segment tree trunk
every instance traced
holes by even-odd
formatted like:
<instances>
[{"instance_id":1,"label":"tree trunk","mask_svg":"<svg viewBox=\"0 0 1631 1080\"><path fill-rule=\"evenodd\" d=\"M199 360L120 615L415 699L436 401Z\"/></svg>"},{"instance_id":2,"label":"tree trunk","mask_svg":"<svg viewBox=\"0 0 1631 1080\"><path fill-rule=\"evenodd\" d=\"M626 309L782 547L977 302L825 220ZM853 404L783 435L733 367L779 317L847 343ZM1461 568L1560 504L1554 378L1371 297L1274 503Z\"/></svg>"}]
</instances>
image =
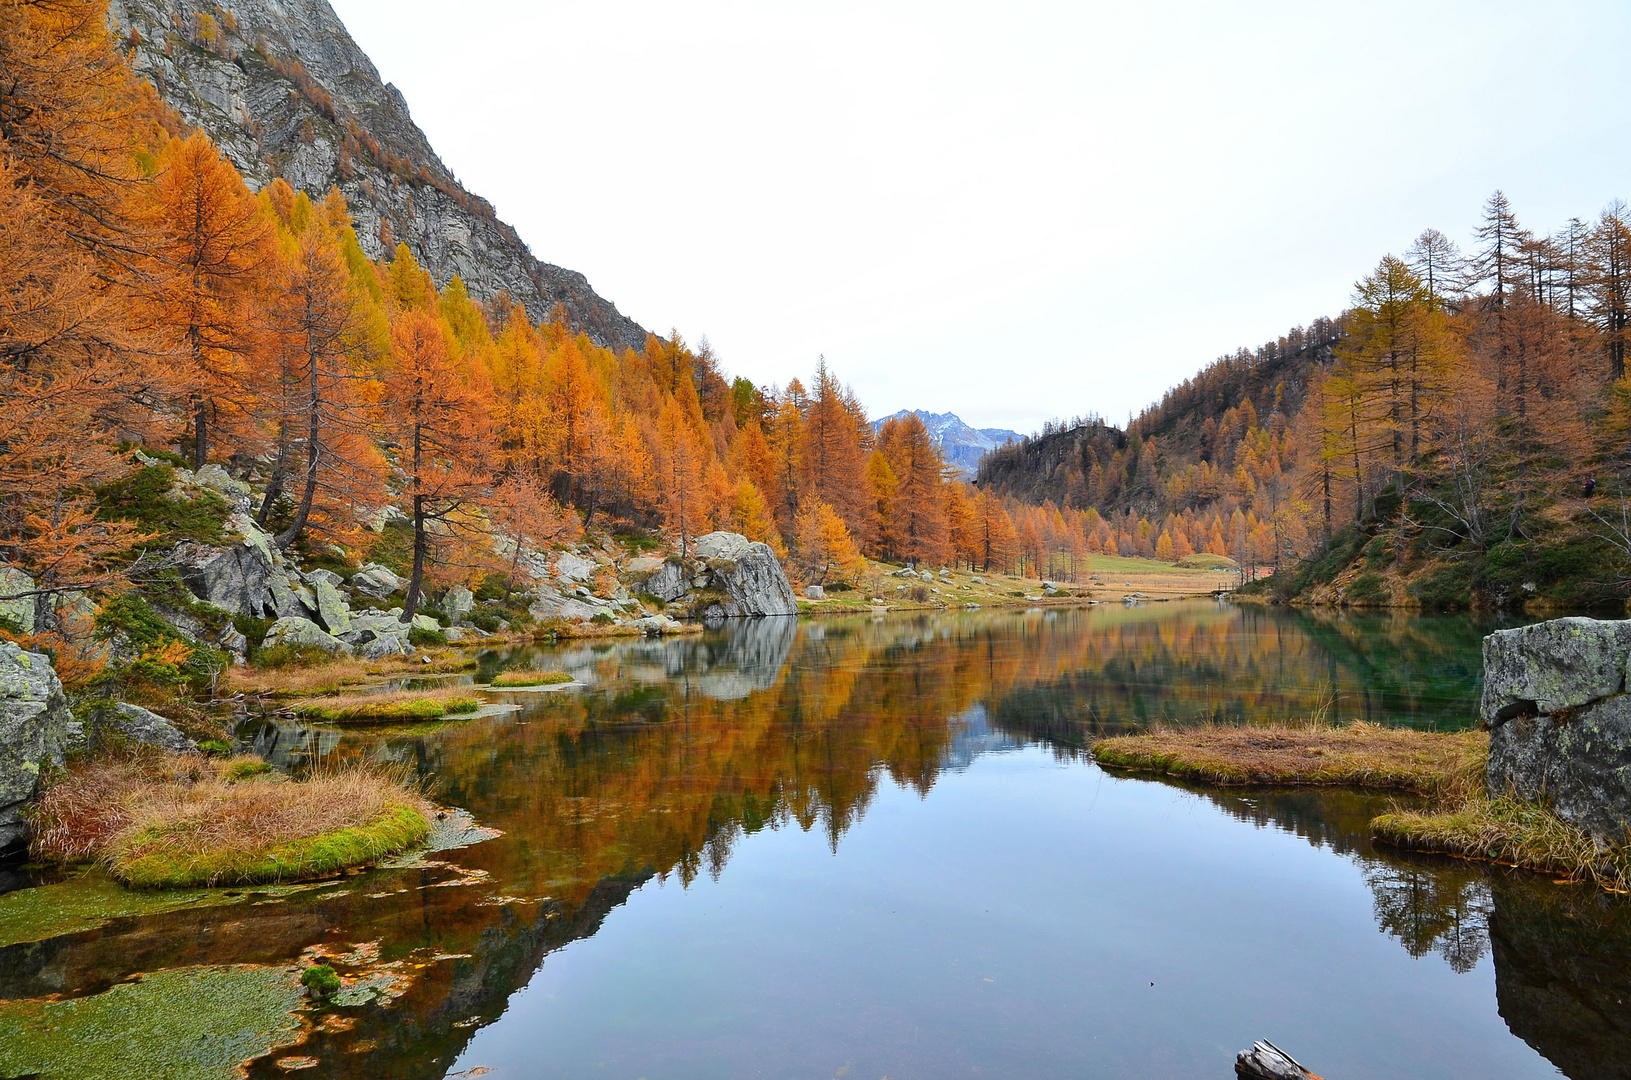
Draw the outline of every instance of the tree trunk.
<instances>
[{"instance_id":1,"label":"tree trunk","mask_svg":"<svg viewBox=\"0 0 1631 1080\"><path fill-rule=\"evenodd\" d=\"M194 420L195 425L193 450L194 470L201 469L207 461L207 417L208 401L203 398L198 398L195 403Z\"/></svg>"},{"instance_id":2,"label":"tree trunk","mask_svg":"<svg viewBox=\"0 0 1631 1080\"><path fill-rule=\"evenodd\" d=\"M301 499L294 519L289 528L277 536L275 541L279 548L286 548L300 536L308 520L315 493L320 455L319 432L320 400L318 358L313 352L309 357L309 390L306 474Z\"/></svg>"},{"instance_id":3,"label":"tree trunk","mask_svg":"<svg viewBox=\"0 0 1631 1080\"><path fill-rule=\"evenodd\" d=\"M406 624L411 624L420 600L427 544L425 529L424 496L416 494L413 499L413 519L414 531L413 564L400 621Z\"/></svg>"}]
</instances>

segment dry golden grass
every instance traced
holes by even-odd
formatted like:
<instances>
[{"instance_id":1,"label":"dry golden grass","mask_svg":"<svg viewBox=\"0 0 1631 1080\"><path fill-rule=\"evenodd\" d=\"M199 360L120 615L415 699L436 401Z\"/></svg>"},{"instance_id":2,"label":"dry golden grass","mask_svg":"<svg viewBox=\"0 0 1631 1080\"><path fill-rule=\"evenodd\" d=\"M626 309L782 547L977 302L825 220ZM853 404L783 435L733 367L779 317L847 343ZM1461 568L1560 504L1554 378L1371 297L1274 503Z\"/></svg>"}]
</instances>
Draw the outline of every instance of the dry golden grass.
<instances>
[{"instance_id":1,"label":"dry golden grass","mask_svg":"<svg viewBox=\"0 0 1631 1080\"><path fill-rule=\"evenodd\" d=\"M574 677L569 673L562 671L516 670L501 672L494 676L490 685L495 688L528 688L569 683L574 681Z\"/></svg>"},{"instance_id":2,"label":"dry golden grass","mask_svg":"<svg viewBox=\"0 0 1631 1080\"><path fill-rule=\"evenodd\" d=\"M365 660L353 657L337 657L309 666L270 668L248 667L230 670L226 677L226 691L278 697L294 697L336 692L347 687L356 686L392 677L420 676L473 670L477 663L475 656L448 649L417 651L413 657L392 657L375 660ZM422 663L421 656L431 656L431 664Z\"/></svg>"},{"instance_id":3,"label":"dry golden grass","mask_svg":"<svg viewBox=\"0 0 1631 1080\"><path fill-rule=\"evenodd\" d=\"M291 706L292 712L304 718L333 722L360 722L406 720L431 720L450 715L474 713L481 706L481 700L470 686L447 686L425 689L375 693L348 694L310 698Z\"/></svg>"},{"instance_id":4,"label":"dry golden grass","mask_svg":"<svg viewBox=\"0 0 1631 1080\"><path fill-rule=\"evenodd\" d=\"M1145 734L1106 738L1093 744L1092 754L1101 764L1223 785L1340 785L1415 793L1455 801L1482 788L1488 738L1484 732L1432 733L1358 722L1344 726L1275 724L1232 727L1157 728Z\"/></svg>"},{"instance_id":5,"label":"dry golden grass","mask_svg":"<svg viewBox=\"0 0 1631 1080\"><path fill-rule=\"evenodd\" d=\"M147 751L75 765L45 791L34 812L34 855L61 862L101 861L126 884L154 887L298 880L328 874L411 844L426 835L429 804L420 793L393 775L354 766L319 771L298 781L254 768L256 758L209 759L196 755L170 755Z\"/></svg>"}]
</instances>

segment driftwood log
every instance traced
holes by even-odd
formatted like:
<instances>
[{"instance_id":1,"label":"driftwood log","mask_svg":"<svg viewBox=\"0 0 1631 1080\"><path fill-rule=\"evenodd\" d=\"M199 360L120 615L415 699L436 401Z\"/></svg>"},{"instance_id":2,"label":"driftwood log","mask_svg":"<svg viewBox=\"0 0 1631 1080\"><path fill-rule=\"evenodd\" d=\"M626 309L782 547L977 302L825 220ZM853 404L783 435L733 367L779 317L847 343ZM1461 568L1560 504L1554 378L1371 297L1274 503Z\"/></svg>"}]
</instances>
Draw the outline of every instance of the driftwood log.
<instances>
[{"instance_id":1,"label":"driftwood log","mask_svg":"<svg viewBox=\"0 0 1631 1080\"><path fill-rule=\"evenodd\" d=\"M1241 1051L1237 1056L1235 1067L1236 1076L1242 1080L1323 1080L1268 1040L1259 1040L1249 1049Z\"/></svg>"}]
</instances>

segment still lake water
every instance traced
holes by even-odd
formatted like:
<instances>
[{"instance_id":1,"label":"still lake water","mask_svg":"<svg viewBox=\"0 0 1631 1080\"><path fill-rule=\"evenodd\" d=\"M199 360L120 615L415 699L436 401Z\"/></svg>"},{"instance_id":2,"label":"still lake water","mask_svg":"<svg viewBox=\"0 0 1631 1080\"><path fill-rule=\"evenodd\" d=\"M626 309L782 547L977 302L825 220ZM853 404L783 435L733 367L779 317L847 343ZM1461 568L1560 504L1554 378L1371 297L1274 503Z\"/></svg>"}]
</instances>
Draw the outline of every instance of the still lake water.
<instances>
[{"instance_id":1,"label":"still lake water","mask_svg":"<svg viewBox=\"0 0 1631 1080\"><path fill-rule=\"evenodd\" d=\"M1470 618L1313 614L1223 606L1206 601L1145 607L749 622L690 639L574 646L485 658L484 670L539 663L573 672L584 689L507 695L520 711L431 729L363 732L250 722L240 736L280 765L359 755L405 763L436 782L438 797L504 834L407 869L383 869L271 901L148 915L0 949L0 999L100 993L137 972L291 962L303 949L377 943L402 995L389 1004L355 1005L293 1052L316 1062L292 1074L270 1057L252 1064L251 1076L569 1078L1228 1078L1236 1050L1266 1036L1328 1078L1631 1077L1631 904L1520 872L1372 849L1365 825L1389 800L1338 792L1207 791L1104 773L1081 750L1095 736L1152 722L1328 715L1443 728L1467 726L1477 710L1480 637L1493 626Z\"/></svg>"}]
</instances>

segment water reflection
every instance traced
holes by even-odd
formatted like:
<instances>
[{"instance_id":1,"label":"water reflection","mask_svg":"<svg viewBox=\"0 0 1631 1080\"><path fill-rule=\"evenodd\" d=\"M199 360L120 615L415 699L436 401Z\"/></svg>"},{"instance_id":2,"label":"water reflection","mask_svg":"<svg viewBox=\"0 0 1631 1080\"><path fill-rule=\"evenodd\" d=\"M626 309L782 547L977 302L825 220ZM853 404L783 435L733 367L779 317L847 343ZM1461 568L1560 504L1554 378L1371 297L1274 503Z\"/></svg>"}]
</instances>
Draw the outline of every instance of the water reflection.
<instances>
[{"instance_id":1,"label":"water reflection","mask_svg":"<svg viewBox=\"0 0 1631 1080\"><path fill-rule=\"evenodd\" d=\"M104 928L0 950L0 998L95 992L136 972L201 963L285 963L314 942L374 942L414 972L407 994L390 1007L355 1010L356 1026L312 1035L313 1076L438 1077L563 947L595 936L610 913L650 882L720 879L747 837L792 828L818 834L832 853L882 796L899 788L920 797L989 756L1041 744L1072 770L1092 771L1079 752L1093 736L1151 721L1306 716L1335 700L1334 714L1445 728L1465 724L1476 712L1478 643L1486 626L1464 619L1317 616L1205 604L1126 609L735 623L700 638L576 645L484 655L479 679L505 667L544 666L573 672L583 690L512 695L518 712L421 730L373 732L272 722L250 724L239 735L281 765L364 755L411 765L449 803L465 807L505 836L413 868L385 870L271 903L120 920ZM1373 850L1366 825L1385 801L1344 792L1202 792L1198 797L1239 821L1291 834L1356 865L1373 899L1375 925L1412 956L1471 978L1491 959L1501 1014L1512 1031L1573 1077L1611 1076L1631 1043L1619 1004L1631 987L1631 926L1622 903L1502 870ZM254 1075L282 1075L272 1062L259 1062Z\"/></svg>"}]
</instances>

